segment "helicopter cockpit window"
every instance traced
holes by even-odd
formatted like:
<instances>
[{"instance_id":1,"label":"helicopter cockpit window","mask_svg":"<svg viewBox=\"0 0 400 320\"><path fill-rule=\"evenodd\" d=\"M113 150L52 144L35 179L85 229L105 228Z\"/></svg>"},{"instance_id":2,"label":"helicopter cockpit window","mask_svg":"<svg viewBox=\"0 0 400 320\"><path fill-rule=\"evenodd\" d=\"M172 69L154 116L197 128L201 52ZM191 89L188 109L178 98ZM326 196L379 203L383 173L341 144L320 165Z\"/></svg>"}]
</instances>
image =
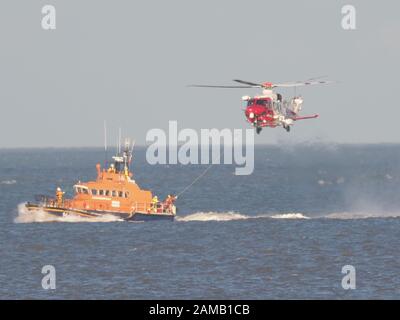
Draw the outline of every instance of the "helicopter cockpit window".
<instances>
[{"instance_id":1,"label":"helicopter cockpit window","mask_svg":"<svg viewBox=\"0 0 400 320\"><path fill-rule=\"evenodd\" d=\"M254 104L254 99L251 99L247 101L247 106L250 106Z\"/></svg>"},{"instance_id":2,"label":"helicopter cockpit window","mask_svg":"<svg viewBox=\"0 0 400 320\"><path fill-rule=\"evenodd\" d=\"M269 104L269 100L257 100L257 105L268 106Z\"/></svg>"}]
</instances>

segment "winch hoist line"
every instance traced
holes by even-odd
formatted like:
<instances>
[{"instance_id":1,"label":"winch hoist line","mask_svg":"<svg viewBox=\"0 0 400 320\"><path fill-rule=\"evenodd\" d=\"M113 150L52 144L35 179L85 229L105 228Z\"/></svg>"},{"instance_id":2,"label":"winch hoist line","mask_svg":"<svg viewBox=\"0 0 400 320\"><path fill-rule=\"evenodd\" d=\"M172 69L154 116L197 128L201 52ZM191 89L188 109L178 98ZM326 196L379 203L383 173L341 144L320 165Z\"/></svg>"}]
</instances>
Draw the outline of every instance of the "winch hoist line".
<instances>
[{"instance_id":1,"label":"winch hoist line","mask_svg":"<svg viewBox=\"0 0 400 320\"><path fill-rule=\"evenodd\" d=\"M211 161L211 165L210 163L207 168L205 168L201 174L197 177L187 186L180 192L178 193L176 197L178 198L179 196L183 194L187 191L199 180L203 177L204 177L206 173L210 170L212 166L218 162L219 162L220 158L220 153L217 158L215 162L213 158Z\"/></svg>"}]
</instances>

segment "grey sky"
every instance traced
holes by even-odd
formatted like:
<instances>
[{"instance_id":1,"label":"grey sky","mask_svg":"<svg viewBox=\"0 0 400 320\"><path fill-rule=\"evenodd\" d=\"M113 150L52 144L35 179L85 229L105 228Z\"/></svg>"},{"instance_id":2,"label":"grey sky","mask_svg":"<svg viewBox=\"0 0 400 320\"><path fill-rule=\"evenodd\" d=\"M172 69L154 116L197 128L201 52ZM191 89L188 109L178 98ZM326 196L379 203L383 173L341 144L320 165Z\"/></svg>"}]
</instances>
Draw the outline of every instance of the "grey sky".
<instances>
[{"instance_id":1,"label":"grey sky","mask_svg":"<svg viewBox=\"0 0 400 320\"><path fill-rule=\"evenodd\" d=\"M109 140L115 141L118 127L142 144L150 128L168 128L168 120L177 120L180 128L249 128L244 120L240 98L246 94L257 94L257 90L219 90L186 88L187 83L229 84L233 78L255 81L289 81L324 75L342 83L333 85L308 88L299 91L305 98L304 113L320 113L320 119L296 123L289 135L281 128L264 130L256 139L257 143L321 141L346 142L400 142L398 123L400 117L399 90L400 22L398 1L369 2L365 1L217 1L213 0L125 1L65 1L2 0L0 4L0 109L0 147L87 146L103 145L103 120L107 119L110 133ZM41 7L46 4L55 5L57 12L57 30L47 32L41 28ZM355 5L357 12L357 31L346 31L341 28L341 7L346 4ZM292 94L294 90L282 90L283 94Z\"/></svg>"}]
</instances>

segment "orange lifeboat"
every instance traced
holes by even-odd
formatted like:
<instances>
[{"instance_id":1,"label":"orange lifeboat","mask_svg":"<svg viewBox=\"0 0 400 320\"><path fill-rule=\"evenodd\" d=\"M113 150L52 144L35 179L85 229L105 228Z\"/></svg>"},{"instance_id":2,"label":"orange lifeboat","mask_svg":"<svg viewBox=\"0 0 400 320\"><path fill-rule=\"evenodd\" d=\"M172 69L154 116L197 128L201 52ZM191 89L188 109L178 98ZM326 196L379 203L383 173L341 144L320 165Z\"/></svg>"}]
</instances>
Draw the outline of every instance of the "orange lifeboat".
<instances>
[{"instance_id":1,"label":"orange lifeboat","mask_svg":"<svg viewBox=\"0 0 400 320\"><path fill-rule=\"evenodd\" d=\"M127 141L123 152L113 157L113 163L107 168L101 169L100 163L96 165L97 173L97 180L86 182L79 182L74 185L75 196L71 199L64 199L64 194L60 188L57 189L55 199L41 196L38 203L27 203L26 208L30 211L42 210L49 214L58 216L73 215L90 218L105 215L114 215L125 220L141 221L154 220L173 220L176 215L176 208L174 204L176 196L170 195L162 202L148 190L142 190L132 178L134 174L130 171L130 167L132 156L132 152L129 141Z\"/></svg>"}]
</instances>

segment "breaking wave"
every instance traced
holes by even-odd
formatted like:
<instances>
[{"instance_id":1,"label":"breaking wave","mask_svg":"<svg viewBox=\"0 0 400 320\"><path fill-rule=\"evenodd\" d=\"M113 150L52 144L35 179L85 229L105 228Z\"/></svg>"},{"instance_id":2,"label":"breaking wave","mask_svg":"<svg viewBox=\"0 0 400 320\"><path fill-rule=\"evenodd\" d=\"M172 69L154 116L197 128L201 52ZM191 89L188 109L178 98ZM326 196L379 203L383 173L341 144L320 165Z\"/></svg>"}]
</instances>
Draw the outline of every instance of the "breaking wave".
<instances>
[{"instance_id":1,"label":"breaking wave","mask_svg":"<svg viewBox=\"0 0 400 320\"><path fill-rule=\"evenodd\" d=\"M116 216L110 214L99 217L93 218L89 218L77 216L72 215L63 217L57 217L49 214L42 210L34 211L36 212L31 212L27 210L24 203L18 205L18 216L14 220L15 223L20 223L55 222L68 222L72 223L83 222L107 222L124 221Z\"/></svg>"}]
</instances>

